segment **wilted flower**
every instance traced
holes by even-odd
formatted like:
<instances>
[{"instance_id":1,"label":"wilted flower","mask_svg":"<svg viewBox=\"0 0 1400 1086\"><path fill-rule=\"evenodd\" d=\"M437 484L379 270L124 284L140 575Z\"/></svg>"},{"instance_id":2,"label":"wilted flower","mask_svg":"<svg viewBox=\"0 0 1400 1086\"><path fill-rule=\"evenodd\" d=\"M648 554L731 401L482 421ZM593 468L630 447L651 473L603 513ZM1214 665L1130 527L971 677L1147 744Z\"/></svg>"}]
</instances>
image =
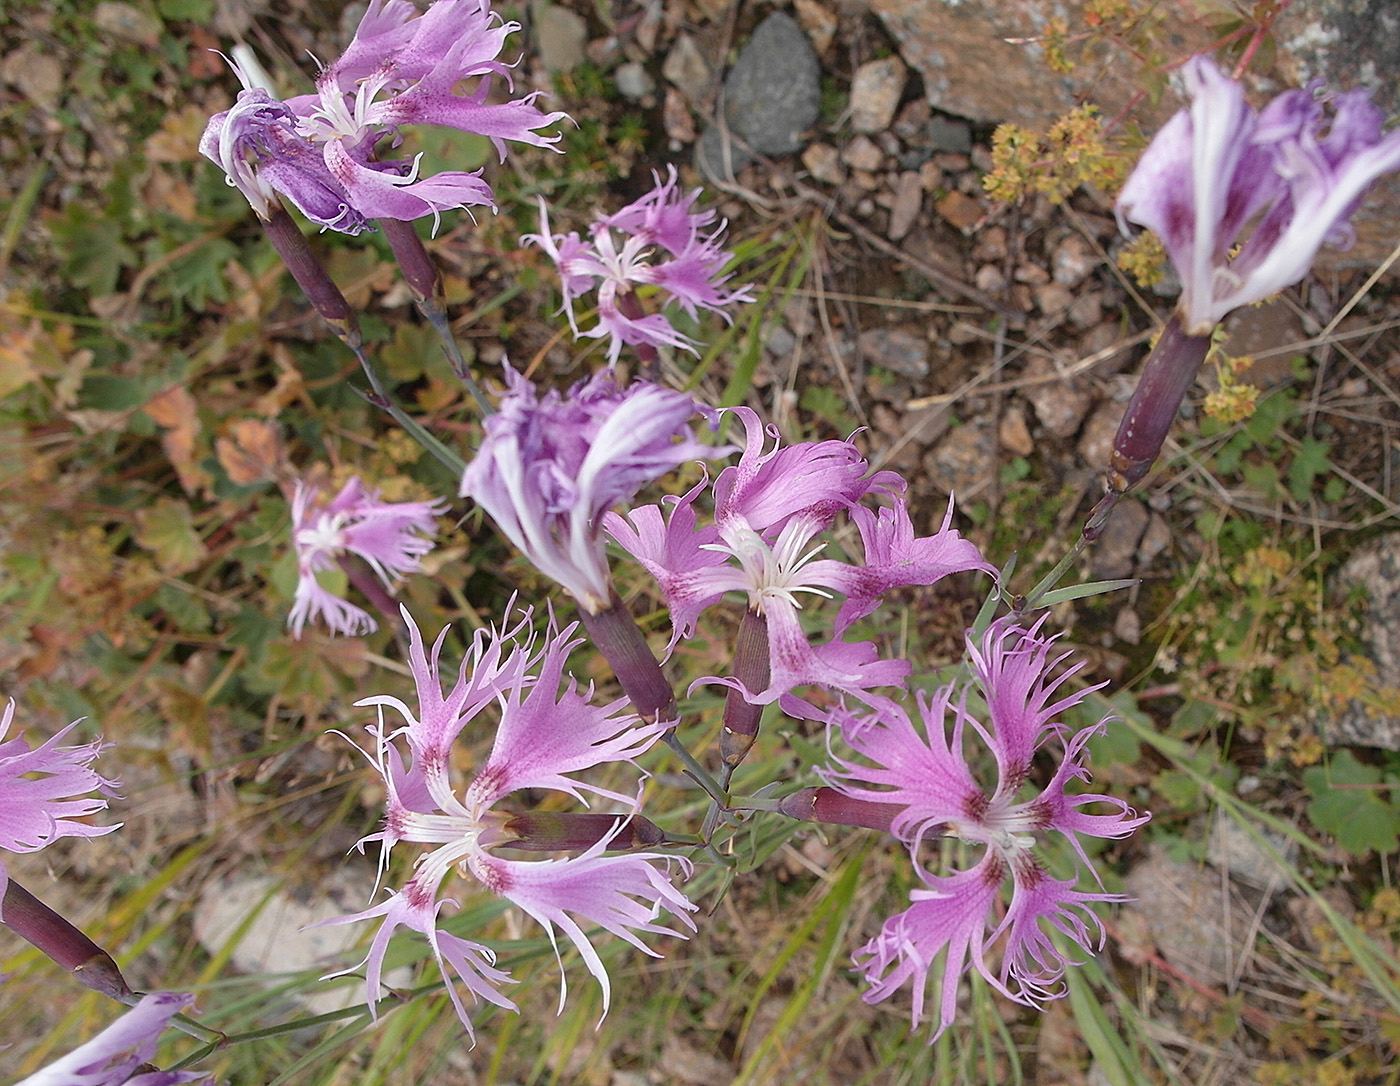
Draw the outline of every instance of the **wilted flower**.
<instances>
[{"instance_id":1,"label":"wilted flower","mask_svg":"<svg viewBox=\"0 0 1400 1086\"><path fill-rule=\"evenodd\" d=\"M641 487L690 460L724 455L728 450L696 442L689 428L698 406L688 395L639 381L619 391L606 371L578 384L563 395L551 388L541 396L530 381L506 366L508 389L496 413L485 419L485 440L463 476L460 493L478 502L537 569L564 587L587 611L595 613L609 606L612 589L599 519L611 506L631 499Z\"/></svg>"},{"instance_id":2,"label":"wilted flower","mask_svg":"<svg viewBox=\"0 0 1400 1086\"><path fill-rule=\"evenodd\" d=\"M951 510L937 533L916 539L902 494L905 480L890 470L874 473L851 441L808 442L764 451L766 431L753 411L736 407L748 435L740 462L723 470L714 482L715 524L698 528L692 506L704 484L675 499L669 519L659 506L638 507L624 517L609 513L603 524L616 541L655 576L666 597L674 628L672 643L692 633L699 614L732 590L746 593L750 610L765 618L770 660L768 687L745 691L749 701L766 705L802 684L819 684L863 698L871 687L903 684L910 670L907 660L880 660L873 642L846 643L838 636L854 621L874 610L882 594L897 586L929 585L955 571L989 568L974 545L950 527ZM826 546L816 538L845 510L859 527L866 557L861 564L818 558ZM829 596L836 591L846 596L830 639L814 645L800 623L801 595ZM858 503L870 494L889 498L891 505L874 512Z\"/></svg>"},{"instance_id":3,"label":"wilted flower","mask_svg":"<svg viewBox=\"0 0 1400 1086\"><path fill-rule=\"evenodd\" d=\"M364 487L358 477L352 477L334 498L323 504L316 502L321 490L297 481L292 503L292 536L298 562L298 581L288 623L294 635L299 638L307 621L320 616L333 631L350 637L376 629L376 623L367 612L345 600L321 583L317 575L332 570L345 553L363 558L386 587L392 588L393 580L416 570L422 557L432 550L437 529L434 517L445 510L446 503L424 501L393 503L381 501L377 493Z\"/></svg>"},{"instance_id":4,"label":"wilted flower","mask_svg":"<svg viewBox=\"0 0 1400 1086\"><path fill-rule=\"evenodd\" d=\"M941 992L937 1036L954 1021L958 981L969 962L997 991L1032 1007L1063 994L1063 970L1075 962L1056 948L1047 926L1087 951L1102 944L1102 929L1089 904L1124 900L1120 895L1075 890L1077 879L1053 879L1033 850L1038 838L1055 831L1065 839L1084 866L1094 871L1078 837L1122 838L1147 821L1121 801L1105 795L1067 793L1070 781L1088 779L1087 743L1108 721L1071 734L1061 715L1083 701L1089 691L1061 691L1082 664L1051 677L1065 657L1051 658L1052 640L1003 620L993 624L979 645L969 644L976 693L985 705L986 724L968 706L970 691L951 684L919 699L922 731L893 702L864 717L841 711L831 717L848 744L869 763L843 760L827 776L834 789L858 801L900 806L890 830L909 846L924 887L911 891L911 908L887 920L881 932L856 954L857 964L872 985L864 999L876 1003L912 981L914 1024L924 1017L925 988L933 981ZM931 875L917 858L920 839L942 834L984 849L973 867L947 875ZM1063 745L1063 756L1050 782L1038 793L1021 798L1031 774L1033 755L1052 739ZM990 791L979 784L965 746L975 734L995 760L996 780ZM986 961L993 944L1005 937L1000 970ZM1012 883L1011 900L998 920L1006 876ZM1092 815L1082 809L1098 803L1112 812ZM947 950L941 970L934 967L940 951Z\"/></svg>"},{"instance_id":5,"label":"wilted flower","mask_svg":"<svg viewBox=\"0 0 1400 1086\"><path fill-rule=\"evenodd\" d=\"M145 1069L155 1053L158 1036L173 1016L193 1004L194 996L168 993L151 993L103 1031L72 1052L20 1081L14 1086L171 1086L212 1078L203 1072L189 1071L180 1072Z\"/></svg>"},{"instance_id":6,"label":"wilted flower","mask_svg":"<svg viewBox=\"0 0 1400 1086\"><path fill-rule=\"evenodd\" d=\"M1258 113L1245 104L1242 87L1202 56L1185 63L1181 75L1193 102L1175 115L1152 141L1119 195L1118 218L1150 228L1160 237L1183 283L1177 310L1188 335L1206 335L1231 310L1263 299L1305 276L1323 242L1346 247L1354 236L1348 220L1368 186L1381 174L1400 168L1400 130L1382 135L1383 114L1361 90L1335 95L1330 120L1310 89L1285 92ZM1241 245L1240 234L1253 221L1253 229Z\"/></svg>"},{"instance_id":7,"label":"wilted flower","mask_svg":"<svg viewBox=\"0 0 1400 1086\"><path fill-rule=\"evenodd\" d=\"M749 286L726 290L724 269L732 255L719 247L723 221L706 235L703 231L716 219L714 210L691 211L700 191L680 192L675 168L670 165L666 182L655 175L655 189L615 214L597 218L590 228L590 240L585 243L575 231L565 235L550 234L546 202L540 199L541 233L522 236L522 242L538 244L556 264L561 277L565 311L576 338L609 338L608 364L616 364L623 344L655 348L662 345L694 351L693 342L673 327L665 312L646 313L634 293L639 286L660 288L662 309L674 302L694 320L700 308L712 310L729 320L723 306L753 300ZM572 302L596 285L598 289L598 323L586 332L579 331Z\"/></svg>"},{"instance_id":8,"label":"wilted flower","mask_svg":"<svg viewBox=\"0 0 1400 1086\"><path fill-rule=\"evenodd\" d=\"M114 795L119 783L100 776L91 765L104 748L100 741L74 746L59 745L80 721L74 722L34 749L22 737L7 738L16 705L11 699L0 717L0 848L19 853L36 851L63 837L92 837L112 832L120 825L94 826L77 820L107 808L107 801L92 792ZM8 878L4 864L0 861L0 903L3 899Z\"/></svg>"},{"instance_id":9,"label":"wilted flower","mask_svg":"<svg viewBox=\"0 0 1400 1086\"><path fill-rule=\"evenodd\" d=\"M356 704L380 706L374 761L384 779L388 800L384 829L364 840L381 842L381 873L391 847L400 840L438 846L418 860L409 882L382 904L331 923L384 918L365 963L369 1006L375 1008L385 951L394 929L404 925L427 936L460 1018L471 1032L470 1019L449 973L449 966L469 992L501 1007L515 1008L499 987L512 979L495 965L495 955L486 945L438 930L439 886L452 868L469 875L540 922L558 951L556 927L573 943L602 987L605 1012L610 1000L609 975L578 921L596 924L654 957L637 933L679 934L656 921L665 908L694 930L687 913L694 909L662 869L673 858L650 852L604 856L624 821L575 858L532 861L504 859L491 850L515 841L510 814L495 808L511 793L526 789L550 789L583 800L585 791L635 810L638 798L583 782L570 775L606 762L634 762L667 728L622 712L623 700L596 707L571 679L561 691L566 656L582 641L572 637L577 625L549 630L538 653L532 635L522 635L531 613L506 632L479 631L450 693L443 697L439 661L446 629L427 653L419 631L404 610L411 641L410 664L419 699L417 714L397 698L376 695ZM501 704L501 719L492 751L460 798L449 777L452 745L464 726L492 701ZM381 714L386 707L398 711L407 724L390 731ZM395 741L402 737L411 756L407 766Z\"/></svg>"},{"instance_id":10,"label":"wilted flower","mask_svg":"<svg viewBox=\"0 0 1400 1086\"><path fill-rule=\"evenodd\" d=\"M355 235L376 217L408 221L450 209L494 204L493 193L479 171L419 176L419 156L410 161L380 157L398 145L403 125L430 124L488 136L504 160L506 140L547 147L560 137L537 132L566 116L560 112L544 114L533 104L539 92L503 104L487 104L493 75L509 78L508 66L497 59L507 38L520 24L501 20L484 0L438 0L423 14L408 0L372 0L345 54L320 72L316 93L282 102L272 97L241 64L233 67L245 87L234 107L211 118L200 143L201 152L220 165L262 218L267 219L280 192L320 226ZM478 79L470 95L454 93L458 82Z\"/></svg>"}]
</instances>

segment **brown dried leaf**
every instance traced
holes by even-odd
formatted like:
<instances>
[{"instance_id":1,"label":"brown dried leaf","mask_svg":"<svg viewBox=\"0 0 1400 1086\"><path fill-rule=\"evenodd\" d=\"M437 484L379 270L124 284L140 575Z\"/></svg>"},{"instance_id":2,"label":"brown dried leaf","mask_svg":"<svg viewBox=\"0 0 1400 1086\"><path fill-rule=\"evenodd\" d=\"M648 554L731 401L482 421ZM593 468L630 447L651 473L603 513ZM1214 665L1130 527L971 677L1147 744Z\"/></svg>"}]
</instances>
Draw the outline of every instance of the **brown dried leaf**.
<instances>
[{"instance_id":1,"label":"brown dried leaf","mask_svg":"<svg viewBox=\"0 0 1400 1086\"><path fill-rule=\"evenodd\" d=\"M245 486L260 482L275 481L284 465L286 453L279 428L273 423L257 419L240 419L232 424L229 435L217 438L215 442L216 456L235 485Z\"/></svg>"},{"instance_id":2,"label":"brown dried leaf","mask_svg":"<svg viewBox=\"0 0 1400 1086\"><path fill-rule=\"evenodd\" d=\"M156 396L143 407L144 412L163 429L162 446L175 469L186 493L193 494L211 483L210 475L197 465L197 437L201 429L194 397L185 386L176 386Z\"/></svg>"}]
</instances>

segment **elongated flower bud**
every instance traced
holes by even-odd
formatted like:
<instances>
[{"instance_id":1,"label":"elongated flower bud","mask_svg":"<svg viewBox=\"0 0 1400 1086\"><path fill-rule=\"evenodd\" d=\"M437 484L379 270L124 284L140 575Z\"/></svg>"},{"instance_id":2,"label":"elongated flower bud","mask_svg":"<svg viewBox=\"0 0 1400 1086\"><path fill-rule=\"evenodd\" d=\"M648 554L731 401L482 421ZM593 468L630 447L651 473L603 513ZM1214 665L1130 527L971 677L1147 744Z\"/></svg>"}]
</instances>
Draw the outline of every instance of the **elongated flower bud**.
<instances>
[{"instance_id":1,"label":"elongated flower bud","mask_svg":"<svg viewBox=\"0 0 1400 1086\"><path fill-rule=\"evenodd\" d=\"M651 821L639 815L531 811L508 817L504 827L504 832L517 838L502 843L507 847L527 851L569 851L586 850L604 841L606 851L623 851L656 846L665 840L665 833Z\"/></svg>"},{"instance_id":2,"label":"elongated flower bud","mask_svg":"<svg viewBox=\"0 0 1400 1086\"><path fill-rule=\"evenodd\" d=\"M3 924L44 953L86 987L123 1003L133 1003L135 996L111 956L71 923L42 902L10 877L6 885L0 911Z\"/></svg>"},{"instance_id":3,"label":"elongated flower bud","mask_svg":"<svg viewBox=\"0 0 1400 1086\"><path fill-rule=\"evenodd\" d=\"M745 611L736 641L734 661L734 676L750 692L759 692L767 689L771 682L771 665L767 621L763 615L751 609ZM731 687L726 698L721 737L721 753L724 764L729 772L741 762L756 741L763 707L749 702L741 691Z\"/></svg>"},{"instance_id":4,"label":"elongated flower bud","mask_svg":"<svg viewBox=\"0 0 1400 1086\"><path fill-rule=\"evenodd\" d=\"M878 802L850 797L830 787L821 786L804 788L781 799L778 805L778 812L803 821L848 826L892 832L893 820L906 808L903 804ZM929 829L923 835L926 839L942 835Z\"/></svg>"},{"instance_id":5,"label":"elongated flower bud","mask_svg":"<svg viewBox=\"0 0 1400 1086\"><path fill-rule=\"evenodd\" d=\"M1113 443L1107 479L1107 492L1091 513L1082 534L1091 541L1099 537L1118 499L1144 478L1159 454L1186 393L1190 389L1209 350L1211 339L1210 335L1191 335L1184 332L1179 317L1173 316L1167 323L1147 360L1134 393L1128 404Z\"/></svg>"},{"instance_id":6,"label":"elongated flower bud","mask_svg":"<svg viewBox=\"0 0 1400 1086\"><path fill-rule=\"evenodd\" d=\"M608 608L591 615L586 608L579 609L583 624L598 650L607 659L637 714L647 721L674 721L680 716L673 691L636 621L621 600L615 594Z\"/></svg>"},{"instance_id":7,"label":"elongated flower bud","mask_svg":"<svg viewBox=\"0 0 1400 1086\"><path fill-rule=\"evenodd\" d=\"M268 218L261 221L266 234L291 274L313 306L340 338L353 346L359 345L360 339L356 314L334 281L315 255L309 243L287 211L279 206L271 211Z\"/></svg>"}]
</instances>

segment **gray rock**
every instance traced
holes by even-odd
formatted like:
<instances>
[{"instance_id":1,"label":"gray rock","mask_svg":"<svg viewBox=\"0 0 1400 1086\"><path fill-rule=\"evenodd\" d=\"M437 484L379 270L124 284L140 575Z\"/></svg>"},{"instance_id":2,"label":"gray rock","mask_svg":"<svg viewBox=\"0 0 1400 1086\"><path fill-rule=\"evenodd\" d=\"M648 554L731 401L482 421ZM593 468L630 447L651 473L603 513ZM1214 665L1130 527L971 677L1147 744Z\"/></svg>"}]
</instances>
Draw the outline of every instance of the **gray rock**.
<instances>
[{"instance_id":1,"label":"gray rock","mask_svg":"<svg viewBox=\"0 0 1400 1086\"><path fill-rule=\"evenodd\" d=\"M662 65L662 76L670 82L694 105L698 105L709 91L712 74L710 67L690 34L680 33Z\"/></svg>"},{"instance_id":2,"label":"gray rock","mask_svg":"<svg viewBox=\"0 0 1400 1086\"><path fill-rule=\"evenodd\" d=\"M819 117L821 97L819 62L804 32L790 16L776 11L761 23L743 49L724 81L724 119L728 130L765 155L787 155L801 150L805 143L803 136ZM733 144L726 149L724 137L717 127L705 131L697 147L697 165L711 178L725 179L752 159Z\"/></svg>"},{"instance_id":3,"label":"gray rock","mask_svg":"<svg viewBox=\"0 0 1400 1086\"><path fill-rule=\"evenodd\" d=\"M997 438L993 428L972 423L951 430L923 459L923 468L933 485L942 492L956 494L959 500L968 500L985 487L996 469L997 457Z\"/></svg>"},{"instance_id":4,"label":"gray rock","mask_svg":"<svg viewBox=\"0 0 1400 1086\"><path fill-rule=\"evenodd\" d=\"M1048 434L1056 438L1069 438L1078 432L1092 403L1091 393L1081 378L1067 378L1058 374L1054 362L1047 358L1037 357L1027 365L1025 372L1028 384L1022 393L1035 409L1037 419Z\"/></svg>"},{"instance_id":5,"label":"gray rock","mask_svg":"<svg viewBox=\"0 0 1400 1086\"><path fill-rule=\"evenodd\" d=\"M1400 685L1400 532L1392 532L1373 541L1353 554L1337 573L1336 587L1340 594L1356 587L1363 589L1367 599L1360 636L1375 667L1376 685L1393 688ZM1335 716L1325 715L1318 721L1327 744L1372 746L1390 750L1400 750L1400 719L1353 699L1344 710Z\"/></svg>"},{"instance_id":6,"label":"gray rock","mask_svg":"<svg viewBox=\"0 0 1400 1086\"><path fill-rule=\"evenodd\" d=\"M875 328L860 332L857 343L861 358L867 364L883 368L905 377L916 378L926 377L929 372L927 339L900 328Z\"/></svg>"},{"instance_id":7,"label":"gray rock","mask_svg":"<svg viewBox=\"0 0 1400 1086\"><path fill-rule=\"evenodd\" d=\"M1149 522L1149 512L1143 504L1130 495L1120 501L1110 517L1102 534L1090 552L1090 569L1094 579L1117 579L1131 576L1134 570L1134 559Z\"/></svg>"},{"instance_id":8,"label":"gray rock","mask_svg":"<svg viewBox=\"0 0 1400 1086\"><path fill-rule=\"evenodd\" d=\"M1219 875L1196 864L1173 862L1159 846L1153 846L1147 860L1131 869L1125 881L1125 890L1134 900L1124 907L1122 921L1132 917L1142 921L1163 959L1193 979L1214 987L1230 983L1242 949L1239 945L1251 928L1251 912L1226 892Z\"/></svg>"},{"instance_id":9,"label":"gray rock","mask_svg":"<svg viewBox=\"0 0 1400 1086\"><path fill-rule=\"evenodd\" d=\"M556 3L536 10L536 31L540 63L548 73L567 71L584 61L587 36L587 27L584 19L572 10Z\"/></svg>"},{"instance_id":10,"label":"gray rock","mask_svg":"<svg viewBox=\"0 0 1400 1086\"><path fill-rule=\"evenodd\" d=\"M1216 814L1207 846L1207 859L1213 864L1228 871L1233 878L1260 887L1267 887L1271 884L1286 885L1287 872L1275 859L1268 849L1247 830L1232 818L1222 812ZM1260 834L1269 847L1290 864L1298 851L1296 842L1275 833L1260 830Z\"/></svg>"},{"instance_id":11,"label":"gray rock","mask_svg":"<svg viewBox=\"0 0 1400 1086\"><path fill-rule=\"evenodd\" d=\"M654 92L655 82L642 64L635 62L628 62L618 67L614 73L614 79L620 95L631 100L639 100Z\"/></svg>"},{"instance_id":12,"label":"gray rock","mask_svg":"<svg viewBox=\"0 0 1400 1086\"><path fill-rule=\"evenodd\" d=\"M926 129L926 138L934 151L969 154L972 149L971 127L964 121L937 114L929 120Z\"/></svg>"}]
</instances>

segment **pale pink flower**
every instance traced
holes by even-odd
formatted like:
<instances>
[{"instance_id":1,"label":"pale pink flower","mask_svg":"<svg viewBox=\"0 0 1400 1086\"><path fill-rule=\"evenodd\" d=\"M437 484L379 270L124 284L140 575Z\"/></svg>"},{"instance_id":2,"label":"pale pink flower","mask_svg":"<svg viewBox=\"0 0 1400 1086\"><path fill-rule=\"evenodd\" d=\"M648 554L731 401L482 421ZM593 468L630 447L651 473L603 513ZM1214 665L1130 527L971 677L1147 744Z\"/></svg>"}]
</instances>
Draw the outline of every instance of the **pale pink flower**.
<instances>
[{"instance_id":1,"label":"pale pink flower","mask_svg":"<svg viewBox=\"0 0 1400 1086\"><path fill-rule=\"evenodd\" d=\"M99 741L73 746L59 745L80 721L75 721L35 748L20 737L7 738L16 706L12 698L0 716L0 849L19 853L36 851L63 837L93 837L112 832L121 825L95 826L79 820L107 808L107 800L97 793L113 797L120 783L100 776L91 765L106 747ZM5 866L0 861L0 903L9 881Z\"/></svg>"},{"instance_id":2,"label":"pale pink flower","mask_svg":"<svg viewBox=\"0 0 1400 1086\"><path fill-rule=\"evenodd\" d=\"M674 328L664 309L674 303L693 320L701 308L719 313L728 322L724 306L753 300L751 287L728 288L724 270L732 256L719 246L724 222L705 233L715 219L714 210L692 211L701 190L681 193L674 166L669 166L666 182L656 175L653 190L613 215L597 217L586 242L575 232L560 236L550 233L547 204L540 199L540 234L523 235L522 242L538 244L554 261L561 275L564 305L575 338L608 338L608 365L616 364L623 345L678 348L695 352L692 340ZM587 331L579 330L574 309L574 300L596 286L598 291L598 323ZM634 295L637 287L659 288L661 311L646 313Z\"/></svg>"},{"instance_id":3,"label":"pale pink flower","mask_svg":"<svg viewBox=\"0 0 1400 1086\"><path fill-rule=\"evenodd\" d=\"M190 1006L194 1000L193 996L168 993L151 993L104 1030L73 1051L18 1082L14 1086L175 1086L200 1080L207 1082L213 1077L197 1071L178 1072L141 1069L155 1056L158 1035L165 1029L170 1019Z\"/></svg>"},{"instance_id":4,"label":"pale pink flower","mask_svg":"<svg viewBox=\"0 0 1400 1086\"><path fill-rule=\"evenodd\" d=\"M410 881L381 904L331 923L383 918L366 960L369 1007L376 1005L384 955L392 932L402 925L428 938L458 1014L470 1033L472 1024L448 968L472 995L509 1009L515 1006L499 989L511 980L488 946L438 930L438 914L448 899L439 898L441 883L453 869L515 904L543 926L558 951L557 932L562 931L601 986L605 1013L610 1000L610 979L582 925L594 924L656 957L638 933L679 935L658 920L665 909L693 930L688 914L696 908L673 886L665 869L676 858L653 852L603 855L626 818L579 856L548 860L514 860L495 855L494 848L511 844L510 813L497 807L509 794L525 789L550 789L583 801L587 792L636 812L639 798L588 783L573 775L606 762L632 762L665 731L670 722L650 723L623 711L624 699L599 707L571 681L563 683L566 657L582 641L572 637L577 624L550 630L537 650L535 635L527 633L528 611L508 630L479 633L450 693L443 696L439 666L442 636L428 653L413 620L403 611L411 637L410 666L418 693L417 713L395 697L375 696L357 703L380 707L380 723L370 729L376 744L373 760L384 780L388 797L384 828L360 843L380 842L382 873L388 851L399 841L436 846L417 861ZM501 705L500 723L490 755L460 795L450 779L451 748L456 737L490 702ZM395 710L406 722L392 731L383 721L384 708ZM406 767L398 741L402 737L412 759Z\"/></svg>"},{"instance_id":5,"label":"pale pink flower","mask_svg":"<svg viewBox=\"0 0 1400 1086\"><path fill-rule=\"evenodd\" d=\"M333 499L322 503L319 488L297 481L292 503L292 535L298 563L298 581L288 623L295 637L300 637L307 621L320 617L334 632L352 637L375 629L377 624L366 611L332 592L317 576L335 568L342 555L352 554L364 560L386 587L392 589L395 580L417 570L423 556L432 550L437 529L435 517L446 509L446 502L385 502L353 476Z\"/></svg>"},{"instance_id":6,"label":"pale pink flower","mask_svg":"<svg viewBox=\"0 0 1400 1086\"><path fill-rule=\"evenodd\" d=\"M924 1017L925 992L931 984L939 992L937 1036L954 1021L958 983L969 964L1006 997L1035 1007L1064 993L1064 970L1076 961L1055 947L1049 932L1056 931L1087 952L1102 947L1103 930L1090 905L1124 900L1121 895L1076 889L1076 879L1054 879L1032 849L1045 834L1058 834L1097 880L1080 837L1124 838L1148 820L1120 800L1105 795L1069 793L1070 781L1088 779L1087 744L1111 719L1072 733L1061 716L1084 700L1090 690L1066 692L1063 686L1083 665L1052 675L1067 654L1052 658L1052 640L1001 619L978 642L969 644L973 673L971 689L952 684L917 698L923 727L918 729L900 706L888 702L867 716L838 711L830 719L862 761L839 759L827 776L831 786L854 800L901 806L890 828L911 850L923 887L912 890L910 908L886 921L880 933L856 954L857 966L872 985L863 998L872 1003L889 997L907 982L912 986L914 1024ZM984 849L980 860L967 870L932 875L918 859L919 841L942 834ZM1057 770L1044 788L1026 795L1034 754L1053 742L1063 750ZM982 787L969 759L974 738L993 756L996 778L991 788ZM985 707L985 723L968 704L974 692ZM1012 896L1002 911L1002 887L1009 875ZM1000 969L987 960L1000 941ZM1090 806L1106 807L1110 813L1087 813Z\"/></svg>"}]
</instances>

